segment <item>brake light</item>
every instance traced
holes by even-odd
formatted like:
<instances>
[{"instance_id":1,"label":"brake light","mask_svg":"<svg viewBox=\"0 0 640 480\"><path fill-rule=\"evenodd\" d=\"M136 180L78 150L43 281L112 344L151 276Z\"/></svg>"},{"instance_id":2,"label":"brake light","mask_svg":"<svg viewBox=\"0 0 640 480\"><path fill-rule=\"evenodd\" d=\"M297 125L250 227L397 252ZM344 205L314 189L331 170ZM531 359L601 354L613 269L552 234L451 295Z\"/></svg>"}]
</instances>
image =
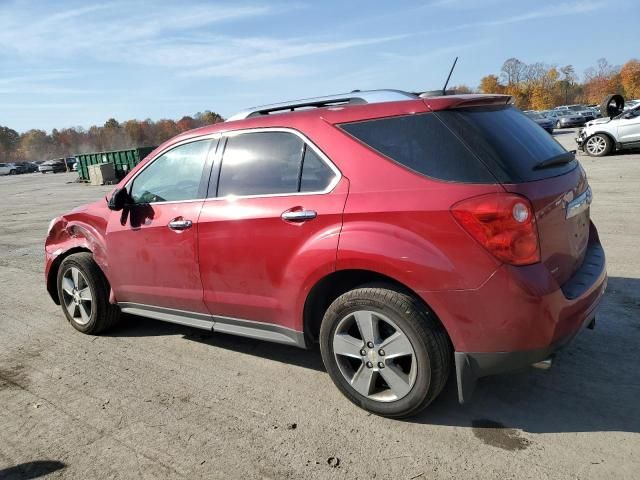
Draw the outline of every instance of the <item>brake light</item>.
<instances>
[{"instance_id":1,"label":"brake light","mask_svg":"<svg viewBox=\"0 0 640 480\"><path fill-rule=\"evenodd\" d=\"M512 265L529 265L540 261L540 252L537 229L533 209L527 198L518 195L503 193L496 193L471 198L455 204L450 208L455 219L472 237L497 258Z\"/></svg>"}]
</instances>

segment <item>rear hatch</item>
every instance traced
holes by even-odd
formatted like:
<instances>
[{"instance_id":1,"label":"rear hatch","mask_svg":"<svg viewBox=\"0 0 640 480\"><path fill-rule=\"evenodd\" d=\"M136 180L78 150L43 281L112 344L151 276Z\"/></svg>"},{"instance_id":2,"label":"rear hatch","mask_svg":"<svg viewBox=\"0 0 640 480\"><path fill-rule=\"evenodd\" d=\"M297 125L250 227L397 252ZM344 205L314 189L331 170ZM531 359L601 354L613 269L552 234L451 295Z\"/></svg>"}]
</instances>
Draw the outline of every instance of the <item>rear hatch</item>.
<instances>
[{"instance_id":1,"label":"rear hatch","mask_svg":"<svg viewBox=\"0 0 640 480\"><path fill-rule=\"evenodd\" d=\"M541 259L560 285L564 284L582 264L589 239L589 210L588 205L576 212L566 213L574 200L587 191L588 183L584 171L571 153L566 151L554 138L518 110L510 106L488 106L484 107L463 108L439 111L435 113L443 122L487 167L507 191L525 196L530 200L535 211L541 251Z\"/></svg>"}]
</instances>

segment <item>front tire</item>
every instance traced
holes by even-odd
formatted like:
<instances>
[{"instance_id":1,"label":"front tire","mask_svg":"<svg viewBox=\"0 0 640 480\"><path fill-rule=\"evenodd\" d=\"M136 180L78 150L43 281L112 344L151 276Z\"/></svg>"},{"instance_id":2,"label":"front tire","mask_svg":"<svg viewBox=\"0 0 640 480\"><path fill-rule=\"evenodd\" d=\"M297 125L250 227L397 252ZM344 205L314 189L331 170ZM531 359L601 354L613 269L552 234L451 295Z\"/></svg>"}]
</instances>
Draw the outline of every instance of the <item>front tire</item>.
<instances>
[{"instance_id":1,"label":"front tire","mask_svg":"<svg viewBox=\"0 0 640 480\"><path fill-rule=\"evenodd\" d=\"M560 122L561 121L557 121L556 124L556 129L561 129L562 127L562 126Z\"/></svg>"},{"instance_id":2,"label":"front tire","mask_svg":"<svg viewBox=\"0 0 640 480\"><path fill-rule=\"evenodd\" d=\"M415 297L391 289L370 287L352 290L337 298L325 312L320 331L320 346L324 364L335 385L350 401L362 408L376 414L394 418L406 417L417 413L431 403L441 391L448 377L451 367L451 347L446 333L431 311Z\"/></svg>"},{"instance_id":3,"label":"front tire","mask_svg":"<svg viewBox=\"0 0 640 480\"><path fill-rule=\"evenodd\" d=\"M80 252L69 256L63 260L58 271L57 286L61 306L66 317L73 327L82 333L94 335L102 332L113 326L119 320L120 312L118 307L109 303L109 288L108 283L103 273L93 259L92 254L87 252Z\"/></svg>"},{"instance_id":4,"label":"front tire","mask_svg":"<svg viewBox=\"0 0 640 480\"><path fill-rule=\"evenodd\" d=\"M613 145L611 139L607 135L601 134L595 134L588 138L585 143L584 149L587 154L591 156L598 157L602 157L607 155L611 152Z\"/></svg>"}]
</instances>

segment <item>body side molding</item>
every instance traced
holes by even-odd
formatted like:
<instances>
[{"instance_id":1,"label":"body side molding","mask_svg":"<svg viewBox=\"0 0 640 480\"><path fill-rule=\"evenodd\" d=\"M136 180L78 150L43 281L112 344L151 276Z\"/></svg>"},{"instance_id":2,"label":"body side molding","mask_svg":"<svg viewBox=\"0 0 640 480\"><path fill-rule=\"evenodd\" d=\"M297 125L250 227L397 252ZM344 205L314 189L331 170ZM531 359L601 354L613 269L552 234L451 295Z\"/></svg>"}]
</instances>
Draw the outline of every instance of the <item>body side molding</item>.
<instances>
[{"instance_id":1,"label":"body side molding","mask_svg":"<svg viewBox=\"0 0 640 480\"><path fill-rule=\"evenodd\" d=\"M229 334L306 348L303 332L299 332L295 330L273 324L250 320L219 316L141 304L126 302L117 303L122 312L168 322L216 332Z\"/></svg>"}]
</instances>

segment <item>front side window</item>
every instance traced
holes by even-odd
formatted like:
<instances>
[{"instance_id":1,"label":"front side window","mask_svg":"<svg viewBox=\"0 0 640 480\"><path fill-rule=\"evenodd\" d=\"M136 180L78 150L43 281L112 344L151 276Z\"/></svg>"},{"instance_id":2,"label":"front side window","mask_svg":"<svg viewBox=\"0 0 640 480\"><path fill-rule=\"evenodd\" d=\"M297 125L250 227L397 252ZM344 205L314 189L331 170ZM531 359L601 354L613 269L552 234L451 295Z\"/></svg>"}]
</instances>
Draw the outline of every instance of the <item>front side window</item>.
<instances>
[{"instance_id":1,"label":"front side window","mask_svg":"<svg viewBox=\"0 0 640 480\"><path fill-rule=\"evenodd\" d=\"M178 146L159 156L134 179L130 194L134 203L138 204L145 203L170 202L197 199L203 197L200 193L200 185L203 171L211 142L210 140L201 140Z\"/></svg>"},{"instance_id":2,"label":"front side window","mask_svg":"<svg viewBox=\"0 0 640 480\"><path fill-rule=\"evenodd\" d=\"M229 137L223 154L218 187L218 197L231 195L238 196L280 194L289 194L301 192L317 192L326 189L334 177L334 173L301 138L291 133L274 131L245 133Z\"/></svg>"}]
</instances>

